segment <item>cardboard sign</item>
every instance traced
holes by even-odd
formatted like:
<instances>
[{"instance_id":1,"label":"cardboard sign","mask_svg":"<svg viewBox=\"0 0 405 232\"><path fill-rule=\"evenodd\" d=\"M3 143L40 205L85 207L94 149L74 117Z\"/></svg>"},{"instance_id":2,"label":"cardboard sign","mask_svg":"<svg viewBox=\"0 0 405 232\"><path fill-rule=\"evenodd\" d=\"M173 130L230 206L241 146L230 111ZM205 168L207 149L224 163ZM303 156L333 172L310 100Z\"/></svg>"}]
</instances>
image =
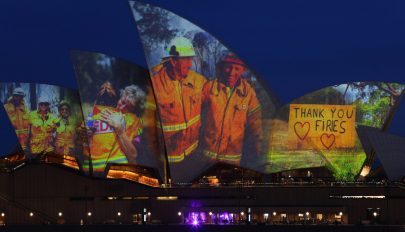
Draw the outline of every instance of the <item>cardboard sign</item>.
<instances>
[{"instance_id":1,"label":"cardboard sign","mask_svg":"<svg viewBox=\"0 0 405 232\"><path fill-rule=\"evenodd\" d=\"M327 105L305 104L291 104L290 109L289 120L288 147L290 150L315 149L329 150L339 148L353 148L355 145L356 134L355 129L356 110L354 105Z\"/></svg>"}]
</instances>

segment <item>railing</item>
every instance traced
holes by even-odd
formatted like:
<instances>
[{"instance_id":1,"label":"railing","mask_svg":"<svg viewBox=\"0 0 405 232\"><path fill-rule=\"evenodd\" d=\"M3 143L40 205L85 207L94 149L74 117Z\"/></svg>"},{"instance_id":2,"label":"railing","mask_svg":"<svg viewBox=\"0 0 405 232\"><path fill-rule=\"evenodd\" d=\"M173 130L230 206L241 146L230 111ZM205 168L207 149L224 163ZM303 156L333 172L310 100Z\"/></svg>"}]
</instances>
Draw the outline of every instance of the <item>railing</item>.
<instances>
[{"instance_id":1,"label":"railing","mask_svg":"<svg viewBox=\"0 0 405 232\"><path fill-rule=\"evenodd\" d=\"M351 187L373 187L371 186L380 187L397 187L405 189L405 184L398 182L383 181L369 182L335 182L337 181L329 182L303 181L295 182L297 181L290 181L286 182L266 182L262 183L246 182L217 183L213 184L209 183L176 183L165 185L160 186L166 188L176 188L187 187L187 188L191 187L195 188L204 187L278 187L299 186L303 186L326 187L330 186Z\"/></svg>"}]
</instances>

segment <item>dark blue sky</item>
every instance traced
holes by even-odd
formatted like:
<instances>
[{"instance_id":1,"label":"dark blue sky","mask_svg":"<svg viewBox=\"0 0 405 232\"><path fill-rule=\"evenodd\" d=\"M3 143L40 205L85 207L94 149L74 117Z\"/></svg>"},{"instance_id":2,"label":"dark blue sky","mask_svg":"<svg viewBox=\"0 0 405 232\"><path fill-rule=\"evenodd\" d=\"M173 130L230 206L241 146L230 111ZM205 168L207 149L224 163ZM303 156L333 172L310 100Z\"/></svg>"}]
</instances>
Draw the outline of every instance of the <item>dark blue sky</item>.
<instances>
[{"instance_id":1,"label":"dark blue sky","mask_svg":"<svg viewBox=\"0 0 405 232\"><path fill-rule=\"evenodd\" d=\"M273 1L252 0L246 1L227 1L207 0L195 1L175 0L145 1L172 11L189 20L211 33L232 49L251 66L274 91L281 101L285 103L308 92L330 85L351 81L384 81L405 83L405 2L399 0L387 1L331 1L317 0L307 1L295 0ZM77 49L96 51L127 59L146 67L142 49L128 2L124 0L117 0L21 1L1 0L0 5L0 81L40 82L76 88L76 84L68 50ZM7 152L16 140L1 108L0 121L0 135L3 141L0 147L0 153ZM405 103L403 103L391 126L392 132L405 136Z\"/></svg>"}]
</instances>

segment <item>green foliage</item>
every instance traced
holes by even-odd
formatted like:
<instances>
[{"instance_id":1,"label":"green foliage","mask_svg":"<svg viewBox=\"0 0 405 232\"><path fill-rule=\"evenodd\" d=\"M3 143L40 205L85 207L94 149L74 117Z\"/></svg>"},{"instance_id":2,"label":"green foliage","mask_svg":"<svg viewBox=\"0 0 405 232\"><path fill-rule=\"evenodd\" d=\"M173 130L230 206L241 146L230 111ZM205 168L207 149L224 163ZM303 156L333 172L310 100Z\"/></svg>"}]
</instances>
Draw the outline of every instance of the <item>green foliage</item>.
<instances>
[{"instance_id":1,"label":"green foliage","mask_svg":"<svg viewBox=\"0 0 405 232\"><path fill-rule=\"evenodd\" d=\"M282 171L298 169L306 168L321 167L325 166L326 164L325 160L320 152L310 150L292 151L286 151L280 150L282 151L273 151L267 154L267 158L273 166L268 166L266 172L270 173L274 173Z\"/></svg>"},{"instance_id":2,"label":"green foliage","mask_svg":"<svg viewBox=\"0 0 405 232\"><path fill-rule=\"evenodd\" d=\"M361 150L335 150L333 151L325 151L323 154L326 159L327 159L328 163L326 166L332 172L334 177L336 181L355 181L356 176L358 175L363 164L366 158L366 154Z\"/></svg>"},{"instance_id":3,"label":"green foliage","mask_svg":"<svg viewBox=\"0 0 405 232\"><path fill-rule=\"evenodd\" d=\"M379 98L372 104L368 104L358 99L355 103L357 108L357 122L360 124L368 126L380 128L383 124L387 115L390 105L389 98Z\"/></svg>"},{"instance_id":4,"label":"green foliage","mask_svg":"<svg viewBox=\"0 0 405 232\"><path fill-rule=\"evenodd\" d=\"M399 97L404 88L404 86L400 84L392 83L370 82L358 82L349 84L350 90L349 92L353 95L354 99L353 104L355 104L357 108L357 122L360 124L379 128L383 126L388 116L390 109L396 104Z\"/></svg>"}]
</instances>

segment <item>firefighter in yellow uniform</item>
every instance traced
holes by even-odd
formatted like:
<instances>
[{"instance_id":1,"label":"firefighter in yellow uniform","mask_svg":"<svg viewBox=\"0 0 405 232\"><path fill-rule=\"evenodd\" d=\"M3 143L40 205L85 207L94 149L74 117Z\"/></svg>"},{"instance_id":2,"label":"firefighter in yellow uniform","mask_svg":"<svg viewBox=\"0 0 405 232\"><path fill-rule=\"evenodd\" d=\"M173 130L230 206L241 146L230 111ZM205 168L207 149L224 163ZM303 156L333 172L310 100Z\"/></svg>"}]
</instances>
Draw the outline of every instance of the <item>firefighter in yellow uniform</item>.
<instances>
[{"instance_id":1,"label":"firefighter in yellow uniform","mask_svg":"<svg viewBox=\"0 0 405 232\"><path fill-rule=\"evenodd\" d=\"M61 101L58 107L59 113L59 117L55 121L56 128L55 135L55 153L63 157L63 164L70 167L77 169L79 168L75 158L77 155L76 145L77 135L79 133L78 129L80 126L77 122L75 118L71 114L71 107L69 103L65 101Z\"/></svg>"},{"instance_id":2,"label":"firefighter in yellow uniform","mask_svg":"<svg viewBox=\"0 0 405 232\"><path fill-rule=\"evenodd\" d=\"M183 37L175 37L169 44L166 51L169 55L164 58L161 63L152 69L152 83L156 98L160 119L156 126L162 130L166 148L169 163L180 163L198 147L199 138L201 105L201 99L202 87L206 81L205 77L191 70L192 62L192 57L196 55L191 41Z\"/></svg>"},{"instance_id":3,"label":"firefighter in yellow uniform","mask_svg":"<svg viewBox=\"0 0 405 232\"><path fill-rule=\"evenodd\" d=\"M30 126L30 159L38 159L42 161L46 161L46 155L54 151L53 140L53 132L55 128L55 118L50 111L50 101L45 97L40 97L38 100L38 109L31 112L29 116Z\"/></svg>"},{"instance_id":4,"label":"firefighter in yellow uniform","mask_svg":"<svg viewBox=\"0 0 405 232\"><path fill-rule=\"evenodd\" d=\"M246 69L244 63L232 53L228 53L221 61L218 65L219 74L219 78L206 83L203 90L203 110L206 112L202 120L204 124L203 129L203 151L206 156L216 161L221 161L236 165L240 165L244 144L251 146L249 153L254 154L259 159L262 137L261 114L261 108L254 89L250 85L242 76ZM247 144L245 141L249 135L251 141Z\"/></svg>"},{"instance_id":5,"label":"firefighter in yellow uniform","mask_svg":"<svg viewBox=\"0 0 405 232\"><path fill-rule=\"evenodd\" d=\"M142 133L142 124L141 114L145 105L145 100L146 96L145 92L135 85L129 85L121 92L121 96L115 108L109 106L95 105L92 114L92 121L93 133L90 138L90 150L93 172L96 176L104 174L107 163L114 163L123 164L130 163L136 163L136 159L138 154L136 144L140 142L139 138Z\"/></svg>"},{"instance_id":6,"label":"firefighter in yellow uniform","mask_svg":"<svg viewBox=\"0 0 405 232\"><path fill-rule=\"evenodd\" d=\"M105 81L100 87L97 95L95 104L87 116L85 125L87 137L87 144L83 142L83 170L85 173L90 172L94 172L95 175L99 176L103 176L106 165L106 159L110 153L111 148L115 142L115 136L112 129L109 128L108 125L100 120L100 112L108 108L114 111L118 101L118 98L116 92L111 82ZM88 153L86 152L86 145L88 145ZM101 145L101 148L96 147Z\"/></svg>"},{"instance_id":7,"label":"firefighter in yellow uniform","mask_svg":"<svg viewBox=\"0 0 405 232\"><path fill-rule=\"evenodd\" d=\"M27 151L28 140L29 132L29 112L25 104L24 100L25 94L22 88L18 87L13 90L12 95L7 101L4 105L5 110L15 130L20 144L23 150Z\"/></svg>"}]
</instances>

